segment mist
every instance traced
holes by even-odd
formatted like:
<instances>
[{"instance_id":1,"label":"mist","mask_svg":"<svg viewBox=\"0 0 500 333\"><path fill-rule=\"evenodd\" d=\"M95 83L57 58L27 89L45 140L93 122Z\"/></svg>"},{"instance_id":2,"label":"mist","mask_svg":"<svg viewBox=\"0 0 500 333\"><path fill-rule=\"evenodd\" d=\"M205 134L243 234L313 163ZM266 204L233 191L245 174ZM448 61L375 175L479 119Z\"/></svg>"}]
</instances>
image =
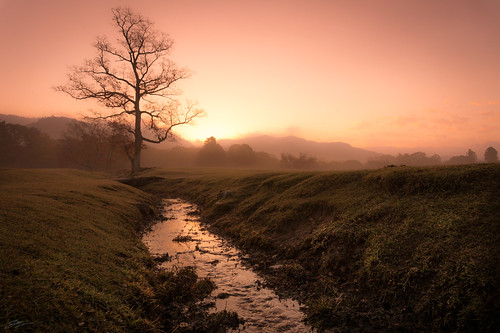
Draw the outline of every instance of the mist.
<instances>
[{"instance_id":1,"label":"mist","mask_svg":"<svg viewBox=\"0 0 500 333\"><path fill-rule=\"evenodd\" d=\"M317 142L292 136L276 137L269 135L259 135L232 140L228 139L218 140L214 137L208 138L200 147L178 137L157 147L156 145L145 145L143 155L144 167L189 168L199 167L215 168L314 170L354 170L383 168L389 166L428 166L470 164L498 161L494 156L496 148L492 146L479 150L464 147L459 154L446 157L421 151L400 152L396 154L385 154L375 151L358 148L342 142ZM131 162L127 149L131 149L133 138L102 122L79 121L71 118L51 117L36 119L4 117L2 119L17 121L17 125L3 120L0 124L2 158L0 162L0 167L29 168L45 168L49 167L64 168L72 167L92 171L115 171L128 168ZM487 158L486 153L489 148L491 157ZM390 148L394 151L400 151L395 148Z\"/></svg>"}]
</instances>

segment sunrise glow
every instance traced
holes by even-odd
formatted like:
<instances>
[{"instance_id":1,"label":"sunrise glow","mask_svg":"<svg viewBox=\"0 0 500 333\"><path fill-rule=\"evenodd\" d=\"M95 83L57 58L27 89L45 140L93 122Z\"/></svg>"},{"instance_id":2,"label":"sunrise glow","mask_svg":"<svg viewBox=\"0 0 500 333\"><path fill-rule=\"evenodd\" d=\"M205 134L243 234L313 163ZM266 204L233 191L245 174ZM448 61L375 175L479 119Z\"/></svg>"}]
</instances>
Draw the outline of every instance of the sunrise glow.
<instances>
[{"instance_id":1,"label":"sunrise glow","mask_svg":"<svg viewBox=\"0 0 500 333\"><path fill-rule=\"evenodd\" d=\"M94 55L92 45L98 35L114 36L109 11L116 6L129 6L155 22L157 29L167 33L176 41L171 57L175 62L190 69L194 74L178 86L183 92L181 99L197 101L208 115L178 132L189 140L203 140L207 137L228 138L254 133L299 136L316 141L343 141L361 147L389 146L406 147L462 146L500 141L500 42L500 2L487 0L399 1L223 1L97 1L73 2L58 0L43 1L14 1L0 0L0 40L5 47L0 56L4 66L0 83L0 113L33 116L63 115L75 117L99 106L80 102L55 92L52 87L64 82L69 66L78 64Z\"/></svg>"}]
</instances>

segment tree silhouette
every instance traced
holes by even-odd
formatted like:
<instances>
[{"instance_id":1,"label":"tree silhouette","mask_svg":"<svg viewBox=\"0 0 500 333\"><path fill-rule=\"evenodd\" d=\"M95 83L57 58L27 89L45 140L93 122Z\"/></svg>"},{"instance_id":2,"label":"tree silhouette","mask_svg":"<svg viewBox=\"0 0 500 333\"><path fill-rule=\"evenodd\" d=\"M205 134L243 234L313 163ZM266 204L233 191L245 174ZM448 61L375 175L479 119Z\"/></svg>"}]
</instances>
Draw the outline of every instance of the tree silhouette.
<instances>
[{"instance_id":1,"label":"tree silhouette","mask_svg":"<svg viewBox=\"0 0 500 333\"><path fill-rule=\"evenodd\" d=\"M298 157L295 156L289 153L282 153L281 156L280 165L282 168L297 169L312 169L318 166L317 159L314 157L310 157L303 153L300 153Z\"/></svg>"},{"instance_id":2,"label":"tree silhouette","mask_svg":"<svg viewBox=\"0 0 500 333\"><path fill-rule=\"evenodd\" d=\"M243 167L248 167L253 166L256 162L256 155L253 149L247 144L233 144L228 148L227 155L229 163L234 166L240 167L245 166Z\"/></svg>"},{"instance_id":3,"label":"tree silhouette","mask_svg":"<svg viewBox=\"0 0 500 333\"><path fill-rule=\"evenodd\" d=\"M472 164L477 163L477 154L469 148L466 154L467 155L452 156L447 162L447 164Z\"/></svg>"},{"instance_id":4,"label":"tree silhouette","mask_svg":"<svg viewBox=\"0 0 500 333\"><path fill-rule=\"evenodd\" d=\"M215 137L211 136L205 140L204 145L198 153L196 160L197 164L201 166L210 167L217 167L224 166L226 161L226 153L222 147L217 142Z\"/></svg>"},{"instance_id":5,"label":"tree silhouette","mask_svg":"<svg viewBox=\"0 0 500 333\"><path fill-rule=\"evenodd\" d=\"M494 163L498 162L498 153L496 149L492 147L488 147L485 151L484 156L484 160L488 163Z\"/></svg>"},{"instance_id":6,"label":"tree silhouette","mask_svg":"<svg viewBox=\"0 0 500 333\"><path fill-rule=\"evenodd\" d=\"M0 167L53 167L57 166L57 142L53 140L46 134L37 129L15 124L9 124L4 121L0 122Z\"/></svg>"},{"instance_id":7,"label":"tree silhouette","mask_svg":"<svg viewBox=\"0 0 500 333\"><path fill-rule=\"evenodd\" d=\"M124 167L125 157L126 155L124 149L126 144L130 145L133 140L128 132L124 133L117 133L117 130L111 126L111 123L101 120L95 120L91 121L81 121L71 124L60 141L61 145L61 152L65 161L71 166L85 169L93 171L100 170L111 170ZM128 140L122 137L128 135Z\"/></svg>"},{"instance_id":8,"label":"tree silhouette","mask_svg":"<svg viewBox=\"0 0 500 333\"><path fill-rule=\"evenodd\" d=\"M477 163L477 154L473 151L470 149L469 149L466 155L469 161L469 163Z\"/></svg>"},{"instance_id":9,"label":"tree silhouette","mask_svg":"<svg viewBox=\"0 0 500 333\"><path fill-rule=\"evenodd\" d=\"M157 143L173 138L171 131L174 127L190 123L204 112L191 103L183 107L176 98L180 93L174 86L177 81L190 77L189 71L179 67L167 58L173 44L172 40L165 34L154 29L153 23L128 8L116 8L112 10L114 23L118 29L120 38L115 46L104 37L97 39L95 46L97 53L95 58L84 62L84 66L75 66L68 76L68 81L66 85L56 87L56 90L64 92L78 100L95 100L110 110L105 114L95 113L94 118L119 120L122 124L130 124L126 129L134 135L134 141L132 163L132 174L140 169L141 150L144 142ZM142 130L143 124L148 130Z\"/></svg>"}]
</instances>

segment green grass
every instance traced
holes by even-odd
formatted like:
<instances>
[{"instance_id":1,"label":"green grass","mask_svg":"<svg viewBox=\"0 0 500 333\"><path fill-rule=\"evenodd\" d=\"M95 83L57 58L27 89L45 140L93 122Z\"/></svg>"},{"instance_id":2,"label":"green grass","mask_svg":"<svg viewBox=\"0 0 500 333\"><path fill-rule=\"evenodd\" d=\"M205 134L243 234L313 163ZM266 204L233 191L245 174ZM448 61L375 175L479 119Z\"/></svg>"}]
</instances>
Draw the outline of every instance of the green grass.
<instances>
[{"instance_id":1,"label":"green grass","mask_svg":"<svg viewBox=\"0 0 500 333\"><path fill-rule=\"evenodd\" d=\"M159 270L141 240L141 231L154 212L154 197L135 188L107 179L106 175L73 170L25 170L3 169L0 174L0 328L7 331L66 332L82 331L99 332L119 332L208 331L221 332L228 327L238 326L239 319L234 313L224 312L209 315L200 303L215 287L209 279L198 279L193 269L184 269L177 272ZM182 327L182 322L190 322Z\"/></svg>"},{"instance_id":2,"label":"green grass","mask_svg":"<svg viewBox=\"0 0 500 333\"><path fill-rule=\"evenodd\" d=\"M466 331L499 329L499 305L498 285L500 249L500 164L419 168L405 167L353 172L293 172L195 169L191 170L172 170L152 169L142 172L141 177L162 177L141 187L147 191L164 196L178 196L191 200L200 205L203 217L221 232L229 236L259 259L263 270L277 262L285 265L279 272L269 271L268 279L271 283L295 289L308 306L307 315L310 323L320 328L341 326L350 328ZM230 191L221 196L219 191Z\"/></svg>"}]
</instances>

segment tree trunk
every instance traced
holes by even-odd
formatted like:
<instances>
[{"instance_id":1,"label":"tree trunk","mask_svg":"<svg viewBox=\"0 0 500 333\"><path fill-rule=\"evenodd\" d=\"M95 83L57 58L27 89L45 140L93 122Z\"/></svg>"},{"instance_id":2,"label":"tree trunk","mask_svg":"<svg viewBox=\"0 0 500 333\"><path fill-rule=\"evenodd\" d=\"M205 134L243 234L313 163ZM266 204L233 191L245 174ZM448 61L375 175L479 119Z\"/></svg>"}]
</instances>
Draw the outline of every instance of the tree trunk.
<instances>
[{"instance_id":1,"label":"tree trunk","mask_svg":"<svg viewBox=\"0 0 500 333\"><path fill-rule=\"evenodd\" d=\"M132 173L134 174L139 171L140 171L140 164L141 154L142 142L142 138L137 138L137 134L136 136L135 145L135 150L133 162L133 166Z\"/></svg>"},{"instance_id":2,"label":"tree trunk","mask_svg":"<svg viewBox=\"0 0 500 333\"><path fill-rule=\"evenodd\" d=\"M141 151L142 147L142 143L141 120L141 114L137 107L135 117L135 131L134 152L134 156L132 164L132 175L141 170L140 169Z\"/></svg>"}]
</instances>

